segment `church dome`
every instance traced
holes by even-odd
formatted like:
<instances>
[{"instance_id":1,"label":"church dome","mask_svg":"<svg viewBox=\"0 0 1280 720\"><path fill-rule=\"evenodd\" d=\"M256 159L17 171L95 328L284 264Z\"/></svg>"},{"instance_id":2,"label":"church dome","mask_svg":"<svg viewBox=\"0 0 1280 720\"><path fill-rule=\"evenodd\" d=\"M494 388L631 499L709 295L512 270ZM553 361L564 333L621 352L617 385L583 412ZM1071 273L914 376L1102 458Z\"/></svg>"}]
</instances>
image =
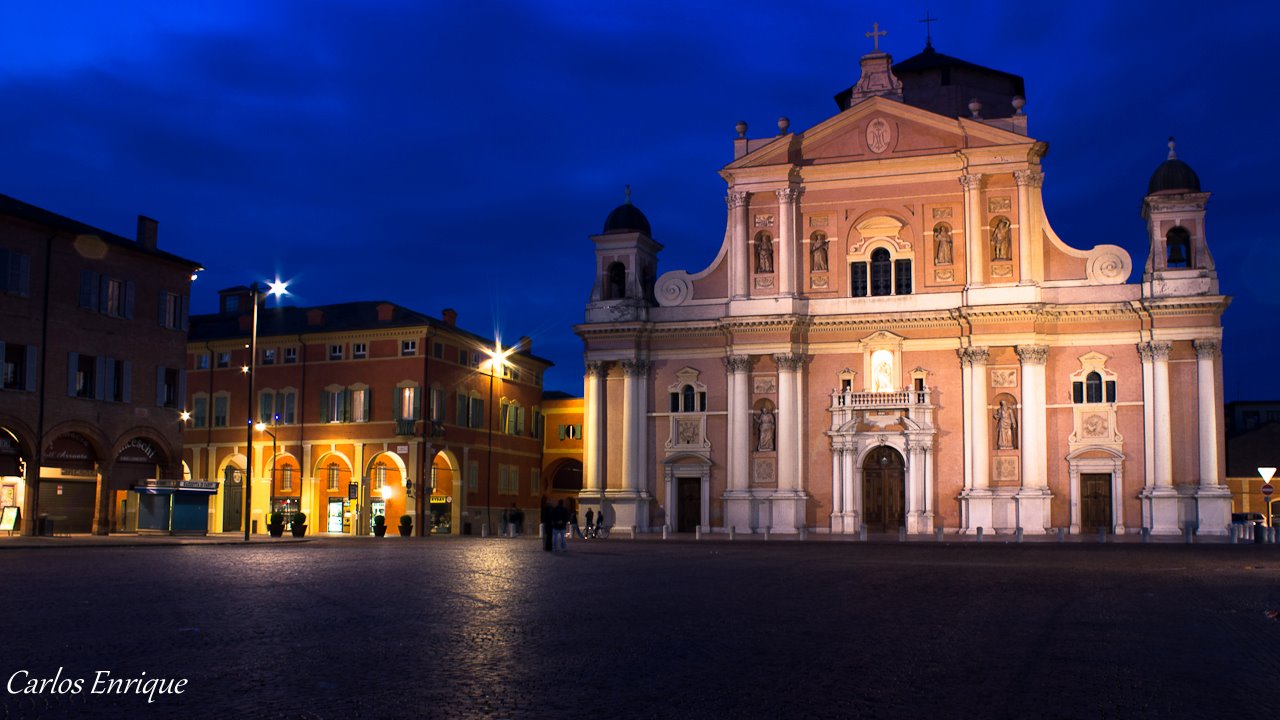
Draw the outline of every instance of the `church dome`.
<instances>
[{"instance_id":1,"label":"church dome","mask_svg":"<svg viewBox=\"0 0 1280 720\"><path fill-rule=\"evenodd\" d=\"M639 232L648 237L652 236L649 222L644 214L631 203L629 185L626 191L626 199L624 203L618 206L609 213L604 224L603 233Z\"/></svg>"},{"instance_id":2,"label":"church dome","mask_svg":"<svg viewBox=\"0 0 1280 720\"><path fill-rule=\"evenodd\" d=\"M1174 150L1174 141L1171 137L1168 144L1170 149L1168 159L1156 168L1149 181L1148 195L1160 193L1183 192L1200 192L1201 188L1198 176L1188 164L1176 158Z\"/></svg>"}]
</instances>

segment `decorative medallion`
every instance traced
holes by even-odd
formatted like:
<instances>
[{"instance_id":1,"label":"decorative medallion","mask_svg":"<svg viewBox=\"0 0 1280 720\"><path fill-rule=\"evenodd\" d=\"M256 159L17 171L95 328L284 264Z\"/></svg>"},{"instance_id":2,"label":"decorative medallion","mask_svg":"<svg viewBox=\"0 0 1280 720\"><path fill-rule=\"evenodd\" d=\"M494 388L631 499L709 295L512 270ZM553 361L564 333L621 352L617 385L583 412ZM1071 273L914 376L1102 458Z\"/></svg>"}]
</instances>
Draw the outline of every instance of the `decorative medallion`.
<instances>
[{"instance_id":1,"label":"decorative medallion","mask_svg":"<svg viewBox=\"0 0 1280 720\"><path fill-rule=\"evenodd\" d=\"M996 457L994 463L994 479L1000 483L1016 483L1018 480L1018 457Z\"/></svg>"},{"instance_id":2,"label":"decorative medallion","mask_svg":"<svg viewBox=\"0 0 1280 720\"><path fill-rule=\"evenodd\" d=\"M774 461L770 459L754 459L752 466L752 483L759 485L767 485L775 483Z\"/></svg>"},{"instance_id":3,"label":"decorative medallion","mask_svg":"<svg viewBox=\"0 0 1280 720\"><path fill-rule=\"evenodd\" d=\"M1007 212L1011 210L1011 198L1006 195L1001 197L992 197L988 199L988 212Z\"/></svg>"},{"instance_id":4,"label":"decorative medallion","mask_svg":"<svg viewBox=\"0 0 1280 720\"><path fill-rule=\"evenodd\" d=\"M776 393L776 385L774 377L758 377L753 379L753 392L756 394L772 394Z\"/></svg>"},{"instance_id":5,"label":"decorative medallion","mask_svg":"<svg viewBox=\"0 0 1280 720\"><path fill-rule=\"evenodd\" d=\"M695 419L681 419L677 421L677 440L679 445L695 445L699 443L701 438L700 425L699 420Z\"/></svg>"},{"instance_id":6,"label":"decorative medallion","mask_svg":"<svg viewBox=\"0 0 1280 720\"><path fill-rule=\"evenodd\" d=\"M889 147L891 139L891 129L889 124L884 118L877 118L868 123L866 133L866 140L868 148L874 153L884 153Z\"/></svg>"},{"instance_id":7,"label":"decorative medallion","mask_svg":"<svg viewBox=\"0 0 1280 720\"><path fill-rule=\"evenodd\" d=\"M1103 414L1091 414L1086 416L1082 420L1082 429L1084 437L1093 438L1099 438L1109 436L1108 418Z\"/></svg>"},{"instance_id":8,"label":"decorative medallion","mask_svg":"<svg viewBox=\"0 0 1280 720\"><path fill-rule=\"evenodd\" d=\"M951 219L953 216L953 209L949 207L944 207L940 208L932 208L932 218L935 220L940 220Z\"/></svg>"},{"instance_id":9,"label":"decorative medallion","mask_svg":"<svg viewBox=\"0 0 1280 720\"><path fill-rule=\"evenodd\" d=\"M946 268L944 269L936 269L934 272L935 281L942 282L949 282L954 280L954 272L952 268Z\"/></svg>"},{"instance_id":10,"label":"decorative medallion","mask_svg":"<svg viewBox=\"0 0 1280 720\"><path fill-rule=\"evenodd\" d=\"M811 275L810 282L811 287L815 289L824 289L828 287L828 278L825 274Z\"/></svg>"},{"instance_id":11,"label":"decorative medallion","mask_svg":"<svg viewBox=\"0 0 1280 720\"><path fill-rule=\"evenodd\" d=\"M775 222L775 214L757 214L754 218L754 224L756 228L770 228L774 226Z\"/></svg>"},{"instance_id":12,"label":"decorative medallion","mask_svg":"<svg viewBox=\"0 0 1280 720\"><path fill-rule=\"evenodd\" d=\"M1004 278L1012 276L1012 266L1009 264L993 264L991 267L991 276L997 278Z\"/></svg>"},{"instance_id":13,"label":"decorative medallion","mask_svg":"<svg viewBox=\"0 0 1280 720\"><path fill-rule=\"evenodd\" d=\"M772 276L758 276L754 278L754 284L757 289L768 289L774 287L774 280Z\"/></svg>"}]
</instances>

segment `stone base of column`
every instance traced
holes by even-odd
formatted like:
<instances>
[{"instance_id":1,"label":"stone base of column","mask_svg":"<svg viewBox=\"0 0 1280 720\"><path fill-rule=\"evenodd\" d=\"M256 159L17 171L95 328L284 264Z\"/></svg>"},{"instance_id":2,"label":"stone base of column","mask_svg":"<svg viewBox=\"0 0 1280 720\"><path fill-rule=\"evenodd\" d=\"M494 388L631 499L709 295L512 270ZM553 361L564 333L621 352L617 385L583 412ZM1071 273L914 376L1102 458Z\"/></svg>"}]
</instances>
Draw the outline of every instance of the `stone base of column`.
<instances>
[{"instance_id":1,"label":"stone base of column","mask_svg":"<svg viewBox=\"0 0 1280 720\"><path fill-rule=\"evenodd\" d=\"M1202 535L1225 536L1229 531L1231 515L1232 498L1230 491L1227 487L1219 485L1205 485L1198 488L1196 494L1198 525L1197 533Z\"/></svg>"},{"instance_id":2,"label":"stone base of column","mask_svg":"<svg viewBox=\"0 0 1280 720\"><path fill-rule=\"evenodd\" d=\"M775 493L770 499L772 515L772 521L770 527L771 532L781 534L794 534L799 532L799 528L805 523L805 512L807 497L802 493L792 491Z\"/></svg>"},{"instance_id":3,"label":"stone base of column","mask_svg":"<svg viewBox=\"0 0 1280 720\"><path fill-rule=\"evenodd\" d=\"M1040 535L1046 533L1051 524L1050 517L1050 502L1053 494L1045 488L1021 488L1015 497L1017 512L1017 526L1022 528L1025 535Z\"/></svg>"},{"instance_id":4,"label":"stone base of column","mask_svg":"<svg viewBox=\"0 0 1280 720\"><path fill-rule=\"evenodd\" d=\"M908 512L905 519L906 523L906 530L908 534L928 534L932 532L931 515L926 521L926 514L920 511Z\"/></svg>"},{"instance_id":5,"label":"stone base of column","mask_svg":"<svg viewBox=\"0 0 1280 720\"><path fill-rule=\"evenodd\" d=\"M987 489L973 489L962 492L960 499L965 522L961 532L975 534L980 526L986 535L994 535L994 528L992 517L993 497L991 491Z\"/></svg>"},{"instance_id":6,"label":"stone base of column","mask_svg":"<svg viewBox=\"0 0 1280 720\"><path fill-rule=\"evenodd\" d=\"M725 508L725 520L726 530L730 527L735 528L735 532L739 534L750 534L757 532L759 528L766 527L768 520L766 511L765 525L760 523L760 500L747 490L736 491L727 491L722 497Z\"/></svg>"},{"instance_id":7,"label":"stone base of column","mask_svg":"<svg viewBox=\"0 0 1280 720\"><path fill-rule=\"evenodd\" d=\"M617 528L635 528L639 533L649 530L650 505L653 499L646 493L639 493L632 491L606 491L604 501L612 511L612 515L607 517L610 527Z\"/></svg>"},{"instance_id":8,"label":"stone base of column","mask_svg":"<svg viewBox=\"0 0 1280 720\"><path fill-rule=\"evenodd\" d=\"M1145 519L1149 519L1149 529L1152 535L1181 535L1181 530L1179 522L1179 493L1173 488L1162 488L1159 487L1145 490L1139 495L1147 511L1144 513Z\"/></svg>"}]
</instances>

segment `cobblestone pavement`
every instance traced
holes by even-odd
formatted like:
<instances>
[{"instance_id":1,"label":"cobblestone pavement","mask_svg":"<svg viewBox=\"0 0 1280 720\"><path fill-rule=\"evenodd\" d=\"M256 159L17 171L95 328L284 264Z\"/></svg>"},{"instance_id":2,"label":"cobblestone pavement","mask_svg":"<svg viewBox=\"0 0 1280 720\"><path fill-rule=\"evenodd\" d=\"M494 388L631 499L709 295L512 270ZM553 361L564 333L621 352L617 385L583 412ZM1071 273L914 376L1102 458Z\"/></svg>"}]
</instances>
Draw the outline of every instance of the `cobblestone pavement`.
<instances>
[{"instance_id":1,"label":"cobblestone pavement","mask_svg":"<svg viewBox=\"0 0 1280 720\"><path fill-rule=\"evenodd\" d=\"M1280 677L1280 624L1264 612L1280 608L1280 547L1212 545L903 544L578 541L564 554L544 554L535 539L358 539L238 545L8 549L0 554L3 577L0 673L15 691L31 678L82 679L81 693L2 694L1 718L701 718L1073 718L1276 717L1273 686ZM89 691L99 669L116 678L187 679L182 695L94 695Z\"/></svg>"}]
</instances>

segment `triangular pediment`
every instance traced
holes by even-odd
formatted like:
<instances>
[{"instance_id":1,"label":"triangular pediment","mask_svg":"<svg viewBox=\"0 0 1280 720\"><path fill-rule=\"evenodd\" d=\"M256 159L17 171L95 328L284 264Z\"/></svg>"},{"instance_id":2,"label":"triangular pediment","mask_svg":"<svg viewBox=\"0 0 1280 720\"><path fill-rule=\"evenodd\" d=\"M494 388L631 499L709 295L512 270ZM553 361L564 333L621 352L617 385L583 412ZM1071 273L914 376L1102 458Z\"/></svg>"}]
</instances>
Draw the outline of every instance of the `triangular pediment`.
<instances>
[{"instance_id":1,"label":"triangular pediment","mask_svg":"<svg viewBox=\"0 0 1280 720\"><path fill-rule=\"evenodd\" d=\"M882 97L873 97L799 134L785 135L739 159L725 169L733 169L788 164L817 164L879 160L928 155L942 155L965 149L1016 144L1032 145L1034 139L973 120L946 117Z\"/></svg>"}]
</instances>

